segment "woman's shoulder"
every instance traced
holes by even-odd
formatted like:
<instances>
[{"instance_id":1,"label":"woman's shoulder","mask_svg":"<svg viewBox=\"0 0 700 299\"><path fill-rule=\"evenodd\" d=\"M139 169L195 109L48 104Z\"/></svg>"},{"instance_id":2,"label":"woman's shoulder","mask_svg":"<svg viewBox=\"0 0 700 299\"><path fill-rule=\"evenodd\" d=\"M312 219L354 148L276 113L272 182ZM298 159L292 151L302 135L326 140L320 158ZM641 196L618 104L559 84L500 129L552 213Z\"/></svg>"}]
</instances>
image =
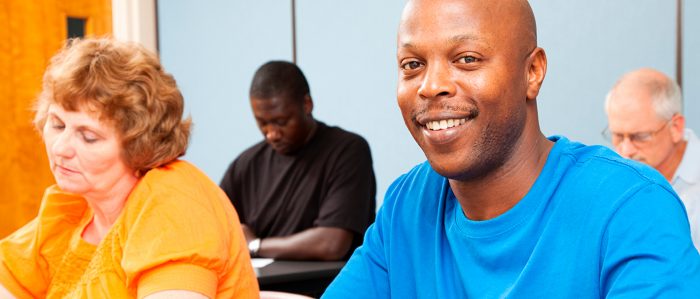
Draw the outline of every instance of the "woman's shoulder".
<instances>
[{"instance_id":1,"label":"woman's shoulder","mask_svg":"<svg viewBox=\"0 0 700 299\"><path fill-rule=\"evenodd\" d=\"M197 195L216 193L220 190L218 187L210 178L194 165L189 162L182 160L176 160L163 166L148 171L134 189L132 193L143 195L163 195L174 196L177 198L186 197L190 198Z\"/></svg>"},{"instance_id":2,"label":"woman's shoulder","mask_svg":"<svg viewBox=\"0 0 700 299\"><path fill-rule=\"evenodd\" d=\"M133 189L127 201L125 217L130 218L143 216L145 214L152 214L160 218L184 213L190 215L194 213L209 213L211 217L229 219L233 213L231 205L223 191L197 167L187 161L177 160L166 165L149 171Z\"/></svg>"},{"instance_id":3,"label":"woman's shoulder","mask_svg":"<svg viewBox=\"0 0 700 299\"><path fill-rule=\"evenodd\" d=\"M223 275L231 264L232 249L240 250L236 246L244 244L235 211L221 189L202 172L193 165L184 161L176 161L162 167L149 171L132 191L128 199L117 230L118 238L123 252L124 270L128 277L134 278L153 269L169 269L176 271L182 265L199 267L218 275Z\"/></svg>"}]
</instances>

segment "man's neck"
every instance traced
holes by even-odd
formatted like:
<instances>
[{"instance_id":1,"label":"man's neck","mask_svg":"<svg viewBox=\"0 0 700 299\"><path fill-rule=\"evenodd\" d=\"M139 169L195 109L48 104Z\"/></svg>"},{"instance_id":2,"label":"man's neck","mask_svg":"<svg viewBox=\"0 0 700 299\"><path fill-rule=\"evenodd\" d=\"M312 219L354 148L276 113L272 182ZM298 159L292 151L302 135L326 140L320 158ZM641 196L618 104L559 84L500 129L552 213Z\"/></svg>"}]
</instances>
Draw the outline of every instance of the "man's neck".
<instances>
[{"instance_id":1,"label":"man's neck","mask_svg":"<svg viewBox=\"0 0 700 299\"><path fill-rule=\"evenodd\" d=\"M503 165L489 174L479 179L467 181L449 180L450 185L466 216L472 220L486 220L494 218L508 211L514 206L528 193L544 166L553 143L538 131L536 137L523 136L525 140L534 140L530 142L517 145L511 158Z\"/></svg>"},{"instance_id":2,"label":"man's neck","mask_svg":"<svg viewBox=\"0 0 700 299\"><path fill-rule=\"evenodd\" d=\"M309 125L309 130L304 144L308 144L313 137L315 135L318 128L318 121L314 120L316 119L311 118Z\"/></svg>"},{"instance_id":3,"label":"man's neck","mask_svg":"<svg viewBox=\"0 0 700 299\"><path fill-rule=\"evenodd\" d=\"M687 145L687 141L683 140L677 144L668 159L667 159L658 166L657 169L669 182L671 182L681 162L685 152Z\"/></svg>"}]
</instances>

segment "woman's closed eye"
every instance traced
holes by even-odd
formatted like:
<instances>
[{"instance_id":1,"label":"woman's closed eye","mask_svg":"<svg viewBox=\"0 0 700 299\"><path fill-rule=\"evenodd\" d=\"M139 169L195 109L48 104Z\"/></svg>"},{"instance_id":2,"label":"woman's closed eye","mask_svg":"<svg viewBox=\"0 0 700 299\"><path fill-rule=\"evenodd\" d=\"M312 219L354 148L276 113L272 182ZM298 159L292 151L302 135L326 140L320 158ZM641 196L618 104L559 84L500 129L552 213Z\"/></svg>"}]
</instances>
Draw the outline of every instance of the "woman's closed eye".
<instances>
[{"instance_id":1,"label":"woman's closed eye","mask_svg":"<svg viewBox=\"0 0 700 299\"><path fill-rule=\"evenodd\" d=\"M82 138L85 142L90 144L93 143L94 143L99 140L99 135L98 137L95 133L88 131L80 131L80 134Z\"/></svg>"}]
</instances>

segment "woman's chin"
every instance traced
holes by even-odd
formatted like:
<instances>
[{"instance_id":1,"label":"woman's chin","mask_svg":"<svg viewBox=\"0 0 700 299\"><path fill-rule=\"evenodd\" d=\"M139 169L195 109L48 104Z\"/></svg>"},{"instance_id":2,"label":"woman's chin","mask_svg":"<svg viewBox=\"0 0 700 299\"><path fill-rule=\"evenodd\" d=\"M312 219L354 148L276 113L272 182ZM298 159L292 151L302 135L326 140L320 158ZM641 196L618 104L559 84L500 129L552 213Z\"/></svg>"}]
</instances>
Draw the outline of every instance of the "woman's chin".
<instances>
[{"instance_id":1,"label":"woman's chin","mask_svg":"<svg viewBox=\"0 0 700 299\"><path fill-rule=\"evenodd\" d=\"M59 188L63 191L69 193L78 194L82 194L86 191L85 187L75 183L76 182L68 182L60 180L57 180L56 183Z\"/></svg>"}]
</instances>

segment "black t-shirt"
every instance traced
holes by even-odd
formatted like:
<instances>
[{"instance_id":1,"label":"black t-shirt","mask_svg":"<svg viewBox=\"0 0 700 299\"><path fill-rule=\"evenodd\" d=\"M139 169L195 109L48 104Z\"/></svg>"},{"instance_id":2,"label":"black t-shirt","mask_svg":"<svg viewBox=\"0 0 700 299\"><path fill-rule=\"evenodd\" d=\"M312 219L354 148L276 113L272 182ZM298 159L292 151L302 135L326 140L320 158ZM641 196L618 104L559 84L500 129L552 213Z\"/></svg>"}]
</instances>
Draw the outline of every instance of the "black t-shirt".
<instances>
[{"instance_id":1,"label":"black t-shirt","mask_svg":"<svg viewBox=\"0 0 700 299\"><path fill-rule=\"evenodd\" d=\"M221 186L231 200L239 215L241 222L247 225L260 238L291 235L312 227L334 227L346 229L353 232L353 242L349 254L361 243L364 232L375 219L375 205L376 185L369 145L361 136L343 130L337 127L329 127L318 121L317 131L307 144L293 155L279 155L264 140L245 151L231 163L222 180Z\"/></svg>"}]
</instances>

